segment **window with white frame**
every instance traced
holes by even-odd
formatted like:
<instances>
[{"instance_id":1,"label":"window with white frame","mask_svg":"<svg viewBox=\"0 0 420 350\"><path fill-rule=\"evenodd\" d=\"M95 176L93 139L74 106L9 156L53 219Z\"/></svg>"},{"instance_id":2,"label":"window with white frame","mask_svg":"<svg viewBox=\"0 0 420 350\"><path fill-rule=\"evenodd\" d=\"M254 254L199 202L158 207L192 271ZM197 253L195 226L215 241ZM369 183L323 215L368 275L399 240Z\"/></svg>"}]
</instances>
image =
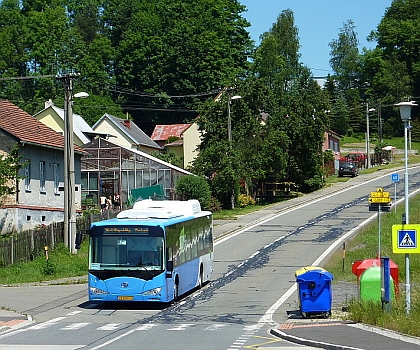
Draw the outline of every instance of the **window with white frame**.
<instances>
[{"instance_id":1,"label":"window with white frame","mask_svg":"<svg viewBox=\"0 0 420 350\"><path fill-rule=\"evenodd\" d=\"M40 161L40 191L41 193L45 193L46 192L45 187L45 161Z\"/></svg>"},{"instance_id":2,"label":"window with white frame","mask_svg":"<svg viewBox=\"0 0 420 350\"><path fill-rule=\"evenodd\" d=\"M31 185L30 187L31 181L31 163L29 159L26 160L26 165L24 169L25 183L25 191L31 191Z\"/></svg>"},{"instance_id":3,"label":"window with white frame","mask_svg":"<svg viewBox=\"0 0 420 350\"><path fill-rule=\"evenodd\" d=\"M59 189L59 164L55 163L54 164L53 168L54 174L53 173L54 179L54 193L56 194L60 194Z\"/></svg>"}]
</instances>

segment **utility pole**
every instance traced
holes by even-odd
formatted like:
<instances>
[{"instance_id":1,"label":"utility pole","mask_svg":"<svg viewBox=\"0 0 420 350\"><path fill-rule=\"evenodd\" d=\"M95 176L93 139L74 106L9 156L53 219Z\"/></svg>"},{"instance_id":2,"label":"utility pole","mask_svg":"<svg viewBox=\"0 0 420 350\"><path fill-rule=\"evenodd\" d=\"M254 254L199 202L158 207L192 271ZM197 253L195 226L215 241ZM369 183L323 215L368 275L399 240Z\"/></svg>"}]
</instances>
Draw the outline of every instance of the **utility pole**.
<instances>
[{"instance_id":1,"label":"utility pole","mask_svg":"<svg viewBox=\"0 0 420 350\"><path fill-rule=\"evenodd\" d=\"M64 84L64 96L65 100L64 107L64 242L69 248L71 253L74 254L78 251L75 248L76 224L75 190L74 150L73 121L72 101L73 95L73 79L79 75L76 74L68 74L57 77L62 80Z\"/></svg>"},{"instance_id":2,"label":"utility pole","mask_svg":"<svg viewBox=\"0 0 420 350\"><path fill-rule=\"evenodd\" d=\"M369 102L366 102L366 124L367 122L366 129L366 143L367 161L367 168L369 168L371 167L370 156L370 139L369 120L369 112L376 110L373 108L369 109Z\"/></svg>"},{"instance_id":3,"label":"utility pole","mask_svg":"<svg viewBox=\"0 0 420 350\"><path fill-rule=\"evenodd\" d=\"M382 102L378 101L378 134L380 143L382 143L383 139L382 132L382 128L381 111L381 103Z\"/></svg>"},{"instance_id":4,"label":"utility pole","mask_svg":"<svg viewBox=\"0 0 420 350\"><path fill-rule=\"evenodd\" d=\"M242 97L238 95L232 96L231 97L231 93L232 89L227 88L226 92L227 94L228 114L228 140L231 154L232 152L232 134L231 115L231 100L239 99ZM234 181L232 185L231 200L231 209L235 209L235 186Z\"/></svg>"},{"instance_id":5,"label":"utility pole","mask_svg":"<svg viewBox=\"0 0 420 350\"><path fill-rule=\"evenodd\" d=\"M370 167L370 142L369 119L369 104L370 103L366 102L366 141L367 164L366 166L368 170Z\"/></svg>"}]
</instances>

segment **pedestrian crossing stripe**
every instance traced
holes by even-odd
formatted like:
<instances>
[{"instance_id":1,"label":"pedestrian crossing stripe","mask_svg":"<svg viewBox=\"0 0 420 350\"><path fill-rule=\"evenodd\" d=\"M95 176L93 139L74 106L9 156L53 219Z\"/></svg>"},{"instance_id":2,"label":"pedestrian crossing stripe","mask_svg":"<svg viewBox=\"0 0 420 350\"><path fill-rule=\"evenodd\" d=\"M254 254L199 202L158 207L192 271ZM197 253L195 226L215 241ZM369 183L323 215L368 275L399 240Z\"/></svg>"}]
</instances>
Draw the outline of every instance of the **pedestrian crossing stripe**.
<instances>
[{"instance_id":1,"label":"pedestrian crossing stripe","mask_svg":"<svg viewBox=\"0 0 420 350\"><path fill-rule=\"evenodd\" d=\"M407 224L405 225L392 225L392 241L393 253L420 253L420 249L417 236L420 231L420 224Z\"/></svg>"}]
</instances>

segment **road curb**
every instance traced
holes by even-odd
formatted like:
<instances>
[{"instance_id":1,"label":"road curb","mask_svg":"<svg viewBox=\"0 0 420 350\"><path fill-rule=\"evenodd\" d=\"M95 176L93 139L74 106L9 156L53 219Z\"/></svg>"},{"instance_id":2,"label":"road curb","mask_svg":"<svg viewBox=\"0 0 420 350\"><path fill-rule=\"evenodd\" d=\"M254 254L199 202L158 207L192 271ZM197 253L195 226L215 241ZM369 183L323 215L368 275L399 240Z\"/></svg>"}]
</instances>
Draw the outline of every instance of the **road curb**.
<instances>
[{"instance_id":1,"label":"road curb","mask_svg":"<svg viewBox=\"0 0 420 350\"><path fill-rule=\"evenodd\" d=\"M323 342L314 341L290 335L276 329L271 329L270 334L274 335L280 338L290 342L306 346L322 348L322 349L333 350L365 350L363 349L345 346L336 345Z\"/></svg>"},{"instance_id":2,"label":"road curb","mask_svg":"<svg viewBox=\"0 0 420 350\"><path fill-rule=\"evenodd\" d=\"M0 321L0 333L5 333L9 331L14 330L25 327L29 325L35 323L30 315L25 316L28 318L24 319L20 318L7 317L10 318L6 321Z\"/></svg>"}]
</instances>

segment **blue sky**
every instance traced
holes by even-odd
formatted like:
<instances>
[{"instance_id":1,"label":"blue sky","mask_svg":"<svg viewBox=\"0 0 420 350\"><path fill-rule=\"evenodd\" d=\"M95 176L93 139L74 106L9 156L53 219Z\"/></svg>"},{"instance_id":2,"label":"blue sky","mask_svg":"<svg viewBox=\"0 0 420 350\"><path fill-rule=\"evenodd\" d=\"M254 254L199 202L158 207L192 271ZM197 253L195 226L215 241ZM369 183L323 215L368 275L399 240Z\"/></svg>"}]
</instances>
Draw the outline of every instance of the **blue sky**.
<instances>
[{"instance_id":1,"label":"blue sky","mask_svg":"<svg viewBox=\"0 0 420 350\"><path fill-rule=\"evenodd\" d=\"M253 40L258 44L260 35L269 30L276 21L279 14L284 10L289 8L294 12L295 24L299 31L301 62L310 68L314 76L325 76L332 72L329 64L330 54L329 42L336 40L343 25L347 20L352 20L355 24L361 51L363 47L370 49L375 48L375 43L369 43L366 38L372 30L376 29L387 9L391 4L393 0L238 0L249 10L241 14L252 24L248 29Z\"/></svg>"}]
</instances>

